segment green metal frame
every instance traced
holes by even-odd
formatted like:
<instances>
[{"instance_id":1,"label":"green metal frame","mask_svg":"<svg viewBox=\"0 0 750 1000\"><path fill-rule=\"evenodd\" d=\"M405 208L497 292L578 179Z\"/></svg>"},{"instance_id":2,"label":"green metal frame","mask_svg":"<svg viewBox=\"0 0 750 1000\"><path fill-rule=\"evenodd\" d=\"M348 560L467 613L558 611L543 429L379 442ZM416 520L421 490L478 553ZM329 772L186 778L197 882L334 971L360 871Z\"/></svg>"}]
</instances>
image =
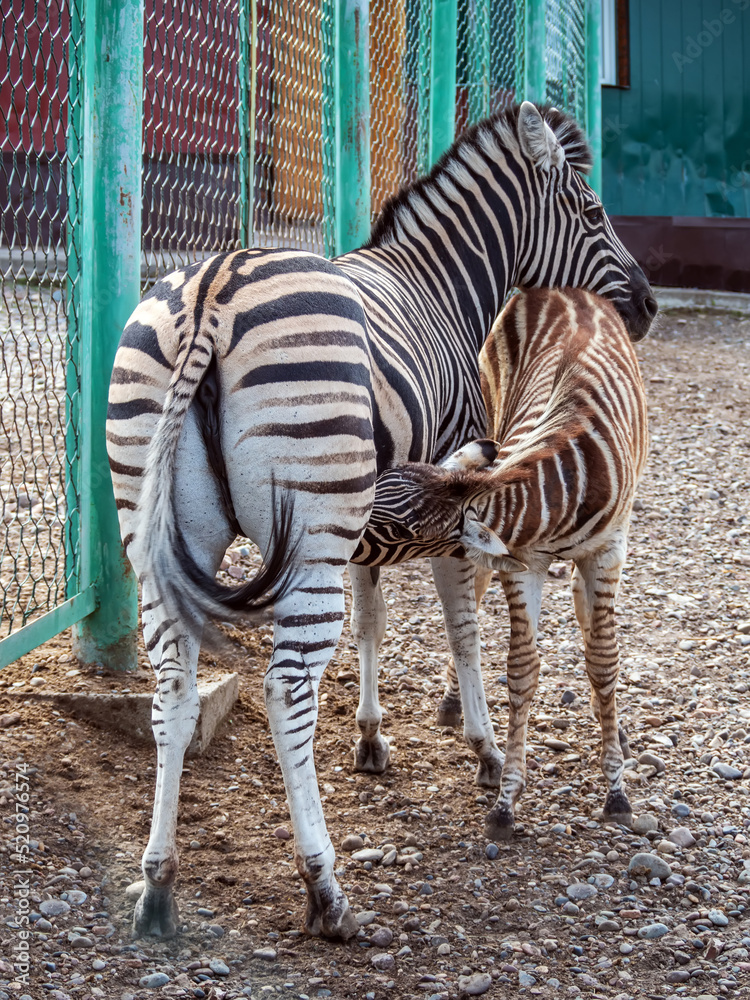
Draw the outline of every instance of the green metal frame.
<instances>
[{"instance_id":1,"label":"green metal frame","mask_svg":"<svg viewBox=\"0 0 750 1000\"><path fill-rule=\"evenodd\" d=\"M335 138L336 159L334 197L335 254L342 254L362 245L369 237L371 209L369 60L369 0L336 0L335 15L335 66L334 70Z\"/></svg>"},{"instance_id":2,"label":"green metal frame","mask_svg":"<svg viewBox=\"0 0 750 1000\"><path fill-rule=\"evenodd\" d=\"M490 111L490 0L473 0L474 17L469 19L469 71L468 94L468 115L469 123L474 123L488 116Z\"/></svg>"},{"instance_id":3,"label":"green metal frame","mask_svg":"<svg viewBox=\"0 0 750 1000\"><path fill-rule=\"evenodd\" d=\"M586 56L585 61L586 83L586 129L593 156L593 164L589 180L591 186L601 197L602 191L602 105L601 78L601 7L600 0L586 0Z\"/></svg>"},{"instance_id":4,"label":"green metal frame","mask_svg":"<svg viewBox=\"0 0 750 1000\"><path fill-rule=\"evenodd\" d=\"M446 150L453 144L455 137L456 85L457 71L457 0L432 0L429 137L429 166L433 165Z\"/></svg>"},{"instance_id":5,"label":"green metal frame","mask_svg":"<svg viewBox=\"0 0 750 1000\"><path fill-rule=\"evenodd\" d=\"M250 247L253 241L254 215L255 117L257 78L257 5L255 0L240 0L238 24L238 80L239 88L238 115L239 151L238 155L239 193L238 215L239 219L239 241L241 247Z\"/></svg>"},{"instance_id":6,"label":"green metal frame","mask_svg":"<svg viewBox=\"0 0 750 1000\"><path fill-rule=\"evenodd\" d=\"M525 47L523 99L541 103L546 100L546 0L526 0L525 23Z\"/></svg>"}]
</instances>

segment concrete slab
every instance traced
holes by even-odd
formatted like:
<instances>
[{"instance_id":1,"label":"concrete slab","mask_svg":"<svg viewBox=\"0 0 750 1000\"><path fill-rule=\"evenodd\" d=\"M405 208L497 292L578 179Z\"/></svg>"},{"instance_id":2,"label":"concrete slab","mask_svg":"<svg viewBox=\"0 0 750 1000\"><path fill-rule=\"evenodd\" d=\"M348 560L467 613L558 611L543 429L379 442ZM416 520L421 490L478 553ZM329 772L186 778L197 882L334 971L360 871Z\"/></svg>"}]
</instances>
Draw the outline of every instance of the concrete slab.
<instances>
[{"instance_id":1,"label":"concrete slab","mask_svg":"<svg viewBox=\"0 0 750 1000\"><path fill-rule=\"evenodd\" d=\"M750 294L689 288L653 287L654 294L661 309L697 309L702 310L711 309L732 312L750 316Z\"/></svg>"},{"instance_id":2,"label":"concrete slab","mask_svg":"<svg viewBox=\"0 0 750 1000\"><path fill-rule=\"evenodd\" d=\"M84 719L104 728L113 729L127 733L134 739L154 743L151 727L151 707L153 697L152 693L34 692L15 695L19 700L49 703L60 710L77 718ZM219 726L227 717L238 699L239 681L237 673L230 673L212 681L198 684L200 710L195 732L186 756L196 756L202 754L209 745Z\"/></svg>"}]
</instances>

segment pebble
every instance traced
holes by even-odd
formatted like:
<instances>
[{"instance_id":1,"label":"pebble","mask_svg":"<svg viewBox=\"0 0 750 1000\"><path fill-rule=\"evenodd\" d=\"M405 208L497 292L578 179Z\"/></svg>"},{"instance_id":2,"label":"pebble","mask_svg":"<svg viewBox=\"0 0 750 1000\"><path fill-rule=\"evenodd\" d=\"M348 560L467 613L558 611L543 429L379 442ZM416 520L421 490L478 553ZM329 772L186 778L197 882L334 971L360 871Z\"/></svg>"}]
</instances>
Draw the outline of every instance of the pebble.
<instances>
[{"instance_id":1,"label":"pebble","mask_svg":"<svg viewBox=\"0 0 750 1000\"><path fill-rule=\"evenodd\" d=\"M570 750L571 748L570 744L564 741L554 738L548 738L544 740L544 746L550 749L561 752Z\"/></svg>"},{"instance_id":2,"label":"pebble","mask_svg":"<svg viewBox=\"0 0 750 1000\"><path fill-rule=\"evenodd\" d=\"M691 814L691 808L685 803L681 802L677 802L670 808L673 815L679 818L688 818Z\"/></svg>"},{"instance_id":3,"label":"pebble","mask_svg":"<svg viewBox=\"0 0 750 1000\"><path fill-rule=\"evenodd\" d=\"M69 904L65 901L60 899L51 899L42 901L39 905L39 911L46 917L55 917L69 912L71 908Z\"/></svg>"},{"instance_id":4,"label":"pebble","mask_svg":"<svg viewBox=\"0 0 750 1000\"><path fill-rule=\"evenodd\" d=\"M97 958L92 963L92 969L95 971L102 971L106 968L106 964L102 959Z\"/></svg>"},{"instance_id":5,"label":"pebble","mask_svg":"<svg viewBox=\"0 0 750 1000\"><path fill-rule=\"evenodd\" d=\"M657 848L661 853L674 854L679 850L679 846L676 843L669 839L663 839L658 842Z\"/></svg>"},{"instance_id":6,"label":"pebble","mask_svg":"<svg viewBox=\"0 0 750 1000\"><path fill-rule=\"evenodd\" d=\"M289 830L283 826L278 826L274 831L274 837L285 842L291 838L291 834Z\"/></svg>"},{"instance_id":7,"label":"pebble","mask_svg":"<svg viewBox=\"0 0 750 1000\"><path fill-rule=\"evenodd\" d=\"M494 843L488 843L485 849L485 853L486 857L490 860L495 860L499 854L499 850L498 846Z\"/></svg>"},{"instance_id":8,"label":"pebble","mask_svg":"<svg viewBox=\"0 0 750 1000\"><path fill-rule=\"evenodd\" d=\"M564 705L569 705L573 703L576 699L576 695L573 691L568 689L563 692L561 698L561 703Z\"/></svg>"},{"instance_id":9,"label":"pebble","mask_svg":"<svg viewBox=\"0 0 750 1000\"><path fill-rule=\"evenodd\" d=\"M519 971L518 977L519 985L523 987L527 987L534 986L537 982L536 978L532 975L524 971Z\"/></svg>"},{"instance_id":10,"label":"pebble","mask_svg":"<svg viewBox=\"0 0 750 1000\"><path fill-rule=\"evenodd\" d=\"M362 911L356 914L355 918L358 924L362 927L370 925L375 921L377 914L374 910Z\"/></svg>"},{"instance_id":11,"label":"pebble","mask_svg":"<svg viewBox=\"0 0 750 1000\"><path fill-rule=\"evenodd\" d=\"M268 961L274 961L277 956L277 952L272 948L261 948L257 949L254 949L252 953L253 957L256 958Z\"/></svg>"},{"instance_id":12,"label":"pebble","mask_svg":"<svg viewBox=\"0 0 750 1000\"><path fill-rule=\"evenodd\" d=\"M669 984L678 984L686 982L692 977L689 971L682 969L677 970L673 970L667 974L665 982Z\"/></svg>"},{"instance_id":13,"label":"pebble","mask_svg":"<svg viewBox=\"0 0 750 1000\"><path fill-rule=\"evenodd\" d=\"M386 927L380 927L374 931L369 940L374 946L381 948L386 948L392 943L394 935L390 929Z\"/></svg>"},{"instance_id":14,"label":"pebble","mask_svg":"<svg viewBox=\"0 0 750 1000\"><path fill-rule=\"evenodd\" d=\"M471 975L463 975L459 976L458 983L459 991L469 996L478 996L482 995L488 991L492 983L492 977L487 973L478 972Z\"/></svg>"},{"instance_id":15,"label":"pebble","mask_svg":"<svg viewBox=\"0 0 750 1000\"><path fill-rule=\"evenodd\" d=\"M605 873L598 873L589 877L589 882L598 889L605 889L609 888L613 885L615 880L613 876Z\"/></svg>"},{"instance_id":16,"label":"pebble","mask_svg":"<svg viewBox=\"0 0 750 1000\"><path fill-rule=\"evenodd\" d=\"M632 857L629 863L628 870L631 874L647 874L649 878L658 878L662 880L667 879L672 872L670 865L663 859L653 854L645 852L639 852Z\"/></svg>"},{"instance_id":17,"label":"pebble","mask_svg":"<svg viewBox=\"0 0 750 1000\"><path fill-rule=\"evenodd\" d=\"M381 849L367 848L364 849L355 851L352 855L352 859L359 862L376 862L382 860L384 853Z\"/></svg>"},{"instance_id":18,"label":"pebble","mask_svg":"<svg viewBox=\"0 0 750 1000\"><path fill-rule=\"evenodd\" d=\"M646 751L640 754L637 759L639 764L651 766L655 767L658 774L664 773L666 770L666 764L663 759L656 755Z\"/></svg>"},{"instance_id":19,"label":"pebble","mask_svg":"<svg viewBox=\"0 0 750 1000\"><path fill-rule=\"evenodd\" d=\"M628 942L622 942L619 947L619 952L624 955L628 955L632 953L634 949L634 946Z\"/></svg>"},{"instance_id":20,"label":"pebble","mask_svg":"<svg viewBox=\"0 0 750 1000\"><path fill-rule=\"evenodd\" d=\"M363 839L357 835L347 835L341 843L342 850L350 853L362 849L364 845Z\"/></svg>"},{"instance_id":21,"label":"pebble","mask_svg":"<svg viewBox=\"0 0 750 1000\"><path fill-rule=\"evenodd\" d=\"M687 640L681 640L678 645L678 648L683 651L690 651L694 649L696 644L694 641L685 639Z\"/></svg>"},{"instance_id":22,"label":"pebble","mask_svg":"<svg viewBox=\"0 0 750 1000\"><path fill-rule=\"evenodd\" d=\"M228 976L230 973L230 969L222 959L214 959L209 962L209 967L216 975L223 976Z\"/></svg>"},{"instance_id":23,"label":"pebble","mask_svg":"<svg viewBox=\"0 0 750 1000\"><path fill-rule=\"evenodd\" d=\"M86 893L80 890L68 890L65 894L66 901L73 905L80 905L85 902L88 897Z\"/></svg>"},{"instance_id":24,"label":"pebble","mask_svg":"<svg viewBox=\"0 0 750 1000\"><path fill-rule=\"evenodd\" d=\"M743 777L743 771L730 765L719 762L712 765L711 770L725 780L736 780Z\"/></svg>"},{"instance_id":25,"label":"pebble","mask_svg":"<svg viewBox=\"0 0 750 1000\"><path fill-rule=\"evenodd\" d=\"M708 911L708 918L714 926L726 927L729 923L729 918L723 911L716 909L712 909Z\"/></svg>"},{"instance_id":26,"label":"pebble","mask_svg":"<svg viewBox=\"0 0 750 1000\"><path fill-rule=\"evenodd\" d=\"M689 847L696 843L696 839L688 828L684 827L678 827L671 831L667 838L680 847L685 848Z\"/></svg>"},{"instance_id":27,"label":"pebble","mask_svg":"<svg viewBox=\"0 0 750 1000\"><path fill-rule=\"evenodd\" d=\"M139 979L139 986L143 988L154 989L167 985L170 981L169 976L163 973L152 973L154 974L146 975Z\"/></svg>"},{"instance_id":28,"label":"pebble","mask_svg":"<svg viewBox=\"0 0 750 1000\"><path fill-rule=\"evenodd\" d=\"M597 895L597 888L593 885L585 883L575 883L567 887L566 893L569 899L578 902L592 898Z\"/></svg>"},{"instance_id":29,"label":"pebble","mask_svg":"<svg viewBox=\"0 0 750 1000\"><path fill-rule=\"evenodd\" d=\"M395 957L389 953L386 952L373 955L370 960L373 967L380 971L388 971L395 968Z\"/></svg>"},{"instance_id":30,"label":"pebble","mask_svg":"<svg viewBox=\"0 0 750 1000\"><path fill-rule=\"evenodd\" d=\"M658 922L643 926L637 931L637 936L642 939L655 939L663 936L669 933L669 929L665 924Z\"/></svg>"},{"instance_id":31,"label":"pebble","mask_svg":"<svg viewBox=\"0 0 750 1000\"><path fill-rule=\"evenodd\" d=\"M632 825L632 829L639 834L645 834L651 831L657 830L659 825L658 817L650 813L644 813L634 818Z\"/></svg>"},{"instance_id":32,"label":"pebble","mask_svg":"<svg viewBox=\"0 0 750 1000\"><path fill-rule=\"evenodd\" d=\"M136 901L140 898L145 888L145 880L141 880L130 884L125 890L125 898Z\"/></svg>"}]
</instances>

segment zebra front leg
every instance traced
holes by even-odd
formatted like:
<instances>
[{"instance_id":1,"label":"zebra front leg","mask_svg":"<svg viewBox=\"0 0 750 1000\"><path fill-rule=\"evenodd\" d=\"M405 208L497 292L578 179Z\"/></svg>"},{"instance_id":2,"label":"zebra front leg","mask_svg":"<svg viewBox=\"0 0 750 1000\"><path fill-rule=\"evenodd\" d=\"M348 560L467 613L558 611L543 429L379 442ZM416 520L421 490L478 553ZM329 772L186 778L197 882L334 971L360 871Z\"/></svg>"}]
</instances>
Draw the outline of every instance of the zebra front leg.
<instances>
[{"instance_id":1,"label":"zebra front leg","mask_svg":"<svg viewBox=\"0 0 750 1000\"><path fill-rule=\"evenodd\" d=\"M500 792L497 801L488 815L485 828L486 835L493 839L509 839L513 832L515 821L515 805L526 784L526 742L528 718L533 697L538 684L540 660L537 648L537 628L540 610L544 574L528 571L514 574L501 573L501 578L508 604L510 623L510 637L507 670L509 701L508 733Z\"/></svg>"},{"instance_id":2,"label":"zebra front leg","mask_svg":"<svg viewBox=\"0 0 750 1000\"><path fill-rule=\"evenodd\" d=\"M432 558L431 563L435 583L442 605L447 636L460 689L459 713L462 702L464 710L464 737L479 759L475 780L479 786L494 788L499 787L503 761L503 757L497 746L486 702L482 680L479 632L474 585L475 568L469 560L449 558Z\"/></svg>"},{"instance_id":3,"label":"zebra front leg","mask_svg":"<svg viewBox=\"0 0 750 1000\"><path fill-rule=\"evenodd\" d=\"M318 787L313 754L313 740L317 719L319 682L340 637L344 616L344 595L340 577L318 577L309 578L275 604L274 652L265 677L264 688L268 718L283 776L295 838L295 861L306 885L308 898L305 928L310 934L347 939L357 933L359 927L333 874L335 854L326 826Z\"/></svg>"},{"instance_id":4,"label":"zebra front leg","mask_svg":"<svg viewBox=\"0 0 750 1000\"><path fill-rule=\"evenodd\" d=\"M383 715L378 696L378 654L387 626L387 612L379 582L380 568L349 564L353 598L351 617L352 634L358 648L360 668L360 697L355 719L361 734L354 751L354 766L357 771L382 774L388 765L390 753L389 745L379 732Z\"/></svg>"},{"instance_id":5,"label":"zebra front leg","mask_svg":"<svg viewBox=\"0 0 750 1000\"><path fill-rule=\"evenodd\" d=\"M450 659L446 673L446 684L444 694L437 713L437 724L442 726L458 728L461 722L462 712L460 689L454 661ZM477 566L475 572L474 591L477 611L492 578L493 570Z\"/></svg>"},{"instance_id":6,"label":"zebra front leg","mask_svg":"<svg viewBox=\"0 0 750 1000\"><path fill-rule=\"evenodd\" d=\"M624 554L624 539L622 544L577 561L572 581L576 615L583 634L587 672L592 689L592 707L601 727L602 737L601 766L608 785L608 792L603 811L605 819L626 825L632 822L632 810L623 787L623 757L622 736L618 724L616 702L616 688L619 672L619 649L615 632L614 608Z\"/></svg>"},{"instance_id":7,"label":"zebra front leg","mask_svg":"<svg viewBox=\"0 0 750 1000\"><path fill-rule=\"evenodd\" d=\"M149 934L167 937L174 935L178 927L178 909L174 894L174 884L179 865L176 838L179 790L184 754L192 738L199 712L196 672L200 640L178 621L167 617L160 600L147 580L144 584L142 614L145 643L155 668L157 687L152 706L152 727L157 749L157 769L153 816L149 841L142 858L142 868L145 884L144 890L136 904L133 919L133 930L136 937Z\"/></svg>"}]
</instances>

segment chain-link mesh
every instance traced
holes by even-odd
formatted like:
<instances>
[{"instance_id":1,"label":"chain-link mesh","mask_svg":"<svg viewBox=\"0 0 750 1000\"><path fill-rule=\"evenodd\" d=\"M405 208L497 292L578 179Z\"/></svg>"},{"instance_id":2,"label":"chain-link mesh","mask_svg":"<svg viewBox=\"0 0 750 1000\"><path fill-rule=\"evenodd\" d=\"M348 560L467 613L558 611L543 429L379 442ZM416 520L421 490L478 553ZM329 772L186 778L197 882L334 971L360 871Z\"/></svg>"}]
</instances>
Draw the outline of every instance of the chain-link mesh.
<instances>
[{"instance_id":1,"label":"chain-link mesh","mask_svg":"<svg viewBox=\"0 0 750 1000\"><path fill-rule=\"evenodd\" d=\"M77 536L75 475L78 401L77 340L67 336L66 307L71 309L74 325L79 305L79 247L72 243L65 252L71 217L78 209L77 199L69 202L66 189L72 177L66 161L66 142L76 159L80 150L79 85L71 26L80 26L80 10L68 0L50 0L44 5L15 0L0 0L2 35L0 58L0 489L3 523L0 539L0 577L2 588L1 637L62 602L75 587ZM73 67L68 111L69 65Z\"/></svg>"},{"instance_id":2,"label":"chain-link mesh","mask_svg":"<svg viewBox=\"0 0 750 1000\"><path fill-rule=\"evenodd\" d=\"M547 100L557 107L570 113L583 125L585 121L586 82L585 67L585 0L547 0L546 33Z\"/></svg>"},{"instance_id":3,"label":"chain-link mesh","mask_svg":"<svg viewBox=\"0 0 750 1000\"><path fill-rule=\"evenodd\" d=\"M371 0L369 32L371 165L371 200L372 216L376 217L387 198L404 184L414 180L418 173L418 124L420 93L426 93L428 67L420 66L420 38L423 51L429 52L429 39L424 39L424 32L429 29L429 23L420 25L420 14L426 0Z\"/></svg>"}]
</instances>

